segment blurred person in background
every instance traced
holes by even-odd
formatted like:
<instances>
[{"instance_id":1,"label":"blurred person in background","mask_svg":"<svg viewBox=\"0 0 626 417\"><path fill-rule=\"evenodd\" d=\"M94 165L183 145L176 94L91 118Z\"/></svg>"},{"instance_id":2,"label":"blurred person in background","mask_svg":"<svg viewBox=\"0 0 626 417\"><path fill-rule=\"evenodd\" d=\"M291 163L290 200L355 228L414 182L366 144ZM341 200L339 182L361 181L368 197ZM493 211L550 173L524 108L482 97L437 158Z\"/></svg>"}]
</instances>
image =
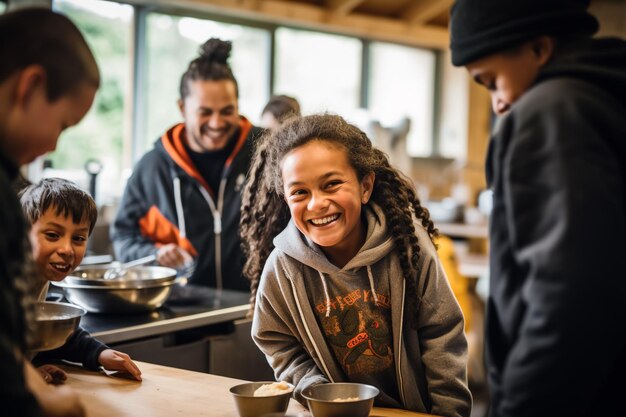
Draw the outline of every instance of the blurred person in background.
<instances>
[{"instance_id":1,"label":"blurred person in background","mask_svg":"<svg viewBox=\"0 0 626 417\"><path fill-rule=\"evenodd\" d=\"M269 129L274 129L280 126L287 118L295 116L297 117L301 116L300 106L298 102L295 98L285 95L276 95L271 97L271 98L265 106L262 112L262 118L261 123L262 127Z\"/></svg>"}]
</instances>

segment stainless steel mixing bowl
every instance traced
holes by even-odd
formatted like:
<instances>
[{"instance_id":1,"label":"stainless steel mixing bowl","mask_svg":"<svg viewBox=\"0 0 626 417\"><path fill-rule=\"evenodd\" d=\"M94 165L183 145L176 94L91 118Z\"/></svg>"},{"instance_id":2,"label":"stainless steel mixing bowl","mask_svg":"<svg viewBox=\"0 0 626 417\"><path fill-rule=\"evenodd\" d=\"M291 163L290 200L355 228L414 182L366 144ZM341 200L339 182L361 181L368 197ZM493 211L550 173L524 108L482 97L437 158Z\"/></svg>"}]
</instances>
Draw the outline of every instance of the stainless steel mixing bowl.
<instances>
[{"instance_id":1,"label":"stainless steel mixing bowl","mask_svg":"<svg viewBox=\"0 0 626 417\"><path fill-rule=\"evenodd\" d=\"M77 328L81 318L86 312L84 309L67 303L49 302L38 302L35 306L35 324L34 339L29 348L32 352L36 352L55 349L64 345L69 337Z\"/></svg>"},{"instance_id":2,"label":"stainless steel mixing bowl","mask_svg":"<svg viewBox=\"0 0 626 417\"><path fill-rule=\"evenodd\" d=\"M373 405L375 397L379 394L379 390L375 387L370 385L357 383L327 383L313 386L303 390L302 395L307 401L309 410L314 417L368 417Z\"/></svg>"},{"instance_id":3,"label":"stainless steel mixing bowl","mask_svg":"<svg viewBox=\"0 0 626 417\"><path fill-rule=\"evenodd\" d=\"M124 275L110 279L105 278L107 271L111 271L114 267L113 264L106 264L78 268L71 274L64 279L64 282L74 285L103 286L118 288L130 288L145 284L153 285L169 283L176 279L177 271L172 268L157 266L140 266L128 268Z\"/></svg>"},{"instance_id":4,"label":"stainless steel mixing bowl","mask_svg":"<svg viewBox=\"0 0 626 417\"><path fill-rule=\"evenodd\" d=\"M130 313L150 311L162 306L167 299L176 280L176 269L156 266L130 268L123 278L107 280L102 278L110 266L94 266L84 268L79 268L70 276L59 282L53 282L52 284L62 288L65 296L69 301L82 307L91 313Z\"/></svg>"},{"instance_id":5,"label":"stainless steel mixing bowl","mask_svg":"<svg viewBox=\"0 0 626 417\"><path fill-rule=\"evenodd\" d=\"M173 283L150 286L131 288L117 288L98 286L84 286L67 284L60 282L55 284L63 289L65 296L70 302L78 305L93 313L128 313L143 312L153 310L162 306L170 294Z\"/></svg>"}]
</instances>

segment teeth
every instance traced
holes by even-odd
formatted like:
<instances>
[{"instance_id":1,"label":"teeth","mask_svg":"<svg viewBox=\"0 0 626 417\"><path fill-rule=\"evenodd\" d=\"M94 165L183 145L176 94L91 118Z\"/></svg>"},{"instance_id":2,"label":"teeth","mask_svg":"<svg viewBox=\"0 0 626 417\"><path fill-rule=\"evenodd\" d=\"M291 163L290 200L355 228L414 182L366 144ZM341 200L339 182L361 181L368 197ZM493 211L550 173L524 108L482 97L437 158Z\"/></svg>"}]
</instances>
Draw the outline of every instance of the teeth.
<instances>
[{"instance_id":1,"label":"teeth","mask_svg":"<svg viewBox=\"0 0 626 417\"><path fill-rule=\"evenodd\" d=\"M312 219L310 220L313 224L318 225L324 225L329 223L335 220L339 217L339 214L334 214L336 215L329 216L319 219Z\"/></svg>"},{"instance_id":2,"label":"teeth","mask_svg":"<svg viewBox=\"0 0 626 417\"><path fill-rule=\"evenodd\" d=\"M70 267L70 265L68 264L64 264L52 263L51 265L56 269L63 272L69 271Z\"/></svg>"}]
</instances>

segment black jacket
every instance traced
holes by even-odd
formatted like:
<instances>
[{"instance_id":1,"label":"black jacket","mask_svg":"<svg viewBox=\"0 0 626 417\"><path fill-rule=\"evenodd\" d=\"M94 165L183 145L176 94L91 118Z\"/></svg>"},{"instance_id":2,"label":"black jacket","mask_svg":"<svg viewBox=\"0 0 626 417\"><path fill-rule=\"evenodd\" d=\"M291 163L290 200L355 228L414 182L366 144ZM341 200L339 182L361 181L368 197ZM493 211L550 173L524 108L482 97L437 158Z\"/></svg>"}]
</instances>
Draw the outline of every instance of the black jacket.
<instances>
[{"instance_id":1,"label":"black jacket","mask_svg":"<svg viewBox=\"0 0 626 417\"><path fill-rule=\"evenodd\" d=\"M24 270L26 244L26 223L23 217L21 208L14 191L12 183L18 176L18 167L0 151L0 220L0 279L0 382L0 402L3 408L2 414L14 416L36 416L40 414L40 409L33 395L26 389L22 359L15 354L25 352L26 344L25 310L22 305L23 298L28 288L23 286Z\"/></svg>"},{"instance_id":2,"label":"black jacket","mask_svg":"<svg viewBox=\"0 0 626 417\"><path fill-rule=\"evenodd\" d=\"M91 336L87 331L79 327L68 339L64 345L56 349L40 352L32 359L34 366L40 366L49 363L65 360L82 364L87 369L96 371L101 367L98 358L100 353L108 348L107 346Z\"/></svg>"},{"instance_id":3,"label":"black jacket","mask_svg":"<svg viewBox=\"0 0 626 417\"><path fill-rule=\"evenodd\" d=\"M250 164L254 139L262 130L253 126L242 116L236 138L237 144L227 162L223 172L224 191L222 197L206 183L192 162L183 143L185 133L183 123L172 127L139 162L129 180L111 231L116 258L123 261L136 259L155 253L159 244L176 243L196 257L198 265L190 279L191 284L245 291L249 291L249 282L241 275L244 261L240 245L239 229L241 193Z\"/></svg>"},{"instance_id":4,"label":"black jacket","mask_svg":"<svg viewBox=\"0 0 626 417\"><path fill-rule=\"evenodd\" d=\"M495 193L490 229L491 274L486 327L492 416L616 416L625 414L622 397L626 391L626 310L622 304L626 297L626 43L616 39L593 40L561 50L541 71L537 83L514 104L509 114L501 120L490 144L487 166L488 183Z\"/></svg>"}]
</instances>

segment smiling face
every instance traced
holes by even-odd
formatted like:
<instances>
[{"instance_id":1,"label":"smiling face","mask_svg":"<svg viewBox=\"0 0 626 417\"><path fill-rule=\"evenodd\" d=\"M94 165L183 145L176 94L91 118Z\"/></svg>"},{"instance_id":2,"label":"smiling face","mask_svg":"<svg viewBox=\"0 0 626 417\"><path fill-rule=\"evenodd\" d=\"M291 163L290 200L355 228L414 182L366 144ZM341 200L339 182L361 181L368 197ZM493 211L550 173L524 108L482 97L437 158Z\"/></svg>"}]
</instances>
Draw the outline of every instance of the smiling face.
<instances>
[{"instance_id":1,"label":"smiling face","mask_svg":"<svg viewBox=\"0 0 626 417\"><path fill-rule=\"evenodd\" d=\"M77 224L72 221L71 216L56 215L56 207L52 206L33 224L29 235L38 272L42 278L51 281L59 281L63 279L77 267L83 259L86 251L90 224L88 219L82 220Z\"/></svg>"},{"instance_id":2,"label":"smiling face","mask_svg":"<svg viewBox=\"0 0 626 417\"><path fill-rule=\"evenodd\" d=\"M225 147L239 125L239 117L238 102L235 83L230 80L191 80L189 84L189 94L179 104L185 123L188 145L194 151L199 153L219 150Z\"/></svg>"},{"instance_id":3,"label":"smiling face","mask_svg":"<svg viewBox=\"0 0 626 417\"><path fill-rule=\"evenodd\" d=\"M315 243L319 245L333 263L341 267L355 255L364 243L366 230L361 220L362 204L368 203L374 183L374 174L368 174L360 182L355 171L350 164L344 149L323 140L314 140L291 151L283 158L281 169L284 193L292 217L298 229Z\"/></svg>"},{"instance_id":4,"label":"smiling face","mask_svg":"<svg viewBox=\"0 0 626 417\"><path fill-rule=\"evenodd\" d=\"M542 37L524 44L512 50L493 54L470 63L466 67L470 74L476 82L486 87L491 95L493 111L499 115L508 112L513 104L530 88L535 81L540 69L548 60L552 54L553 42L550 38Z\"/></svg>"}]
</instances>

